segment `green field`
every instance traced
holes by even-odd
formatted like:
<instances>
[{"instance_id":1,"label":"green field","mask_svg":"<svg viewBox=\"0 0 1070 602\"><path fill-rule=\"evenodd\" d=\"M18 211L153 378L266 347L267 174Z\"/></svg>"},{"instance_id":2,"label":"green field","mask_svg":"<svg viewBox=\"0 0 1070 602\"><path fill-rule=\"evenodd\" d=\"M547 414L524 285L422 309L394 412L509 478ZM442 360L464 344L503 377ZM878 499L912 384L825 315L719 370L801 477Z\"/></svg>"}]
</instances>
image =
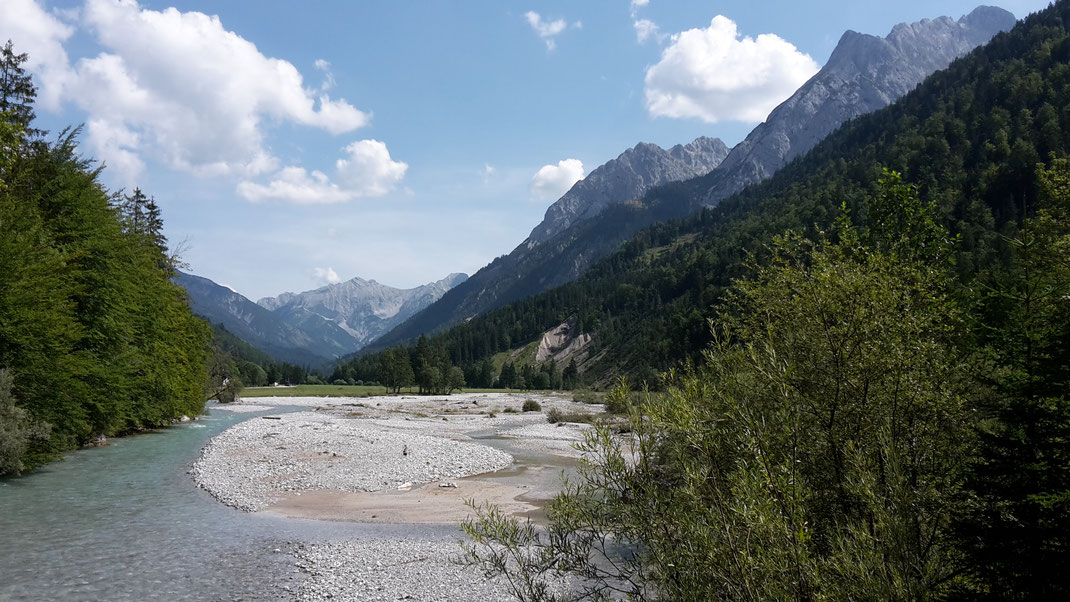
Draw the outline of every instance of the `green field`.
<instances>
[{"instance_id":1,"label":"green field","mask_svg":"<svg viewBox=\"0 0 1070 602\"><path fill-rule=\"evenodd\" d=\"M249 387L242 390L239 396L243 398L272 397L367 397L388 394L386 388L382 386L317 385L300 385L296 386L274 387ZM464 389L456 392L460 393L481 393L514 392L523 393L528 391L503 389ZM402 388L402 394L416 394L419 389L415 387Z\"/></svg>"}]
</instances>

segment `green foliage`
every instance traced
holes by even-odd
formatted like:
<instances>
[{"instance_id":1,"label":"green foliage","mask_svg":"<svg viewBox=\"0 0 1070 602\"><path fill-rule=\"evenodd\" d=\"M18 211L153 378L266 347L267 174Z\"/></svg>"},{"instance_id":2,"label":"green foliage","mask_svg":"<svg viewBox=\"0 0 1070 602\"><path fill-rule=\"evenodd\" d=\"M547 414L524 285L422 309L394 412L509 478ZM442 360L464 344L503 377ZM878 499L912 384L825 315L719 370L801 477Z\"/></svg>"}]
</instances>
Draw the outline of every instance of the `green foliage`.
<instances>
[{"instance_id":1,"label":"green foliage","mask_svg":"<svg viewBox=\"0 0 1070 602\"><path fill-rule=\"evenodd\" d=\"M207 400L214 399L222 403L231 403L237 400L244 386L242 382L233 358L227 353L217 350L212 355L208 363L208 380L205 387Z\"/></svg>"},{"instance_id":2,"label":"green foliage","mask_svg":"<svg viewBox=\"0 0 1070 602\"><path fill-rule=\"evenodd\" d=\"M20 460L28 468L95 437L166 424L182 415L196 415L203 409L209 327L190 313L184 291L170 281L170 266L158 219L135 226L120 216L131 197L110 197L97 180L98 169L77 154L76 131L65 131L53 142L43 142L26 121L32 118L32 83L20 68L25 56L16 56L7 47L0 70L3 80L2 160L0 164L0 365L10 370L13 394L19 408L29 413L31 424L51 424L51 437L33 439Z\"/></svg>"},{"instance_id":3,"label":"green foliage","mask_svg":"<svg viewBox=\"0 0 1070 602\"><path fill-rule=\"evenodd\" d=\"M25 73L21 65L29 59L27 54L16 54L10 38L0 51L0 113L7 114L6 121L16 126L28 136L37 137L45 133L32 128L31 124L35 117L33 106L36 95L36 89L29 74Z\"/></svg>"},{"instance_id":4,"label":"green foliage","mask_svg":"<svg viewBox=\"0 0 1070 602\"><path fill-rule=\"evenodd\" d=\"M379 355L379 365L378 380L392 392L399 393L402 387L406 387L415 383L415 377L408 352L401 348L393 348Z\"/></svg>"},{"instance_id":5,"label":"green foliage","mask_svg":"<svg viewBox=\"0 0 1070 602\"><path fill-rule=\"evenodd\" d=\"M456 366L449 366L446 382L446 393L450 394L454 391L464 388L466 384L464 373L462 369Z\"/></svg>"},{"instance_id":6,"label":"green foliage","mask_svg":"<svg viewBox=\"0 0 1070 602\"><path fill-rule=\"evenodd\" d=\"M537 412L542 410L541 406L538 402L533 399L526 399L522 405L522 412Z\"/></svg>"},{"instance_id":7,"label":"green foliage","mask_svg":"<svg viewBox=\"0 0 1070 602\"><path fill-rule=\"evenodd\" d=\"M979 376L991 392L980 408L987 419L981 434L981 450L971 484L980 501L961 523L963 542L977 566L978 580L962 597L1008 600L1053 599L1070 592L1070 578L1065 569L1070 560L1070 408L1067 392L1070 384L1070 241L1070 161L1055 158L1049 168L1039 164L1036 175L1042 195L1037 215L1027 219L1020 233L1009 241L1015 255L1007 270L996 270L980 283L987 292L980 316L978 345L986 360Z\"/></svg>"}]
</instances>

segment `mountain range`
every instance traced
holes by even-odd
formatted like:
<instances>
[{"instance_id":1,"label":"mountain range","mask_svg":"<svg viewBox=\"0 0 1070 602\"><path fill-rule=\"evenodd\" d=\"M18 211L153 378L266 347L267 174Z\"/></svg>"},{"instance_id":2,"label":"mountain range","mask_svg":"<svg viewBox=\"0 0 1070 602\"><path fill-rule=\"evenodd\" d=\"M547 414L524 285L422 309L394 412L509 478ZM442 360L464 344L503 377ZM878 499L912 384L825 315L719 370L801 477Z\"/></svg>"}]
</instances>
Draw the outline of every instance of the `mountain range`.
<instances>
[{"instance_id":1,"label":"mountain range","mask_svg":"<svg viewBox=\"0 0 1070 602\"><path fill-rule=\"evenodd\" d=\"M848 31L841 38L825 66L776 109L741 142L728 153L720 140L704 138L668 150L643 142L591 172L551 206L529 237L506 256L499 257L449 293L367 347L370 352L459 324L485 312L576 279L596 261L617 249L624 241L651 224L691 214L767 177L809 150L844 122L890 104L920 84L927 76L1016 24L1014 15L1000 8L981 6L958 20L946 17L896 25L885 38Z\"/></svg>"},{"instance_id":2,"label":"mountain range","mask_svg":"<svg viewBox=\"0 0 1070 602\"><path fill-rule=\"evenodd\" d=\"M410 289L400 289L358 278L299 293L286 292L276 297L264 298L255 303L235 291L204 278L179 272L174 280L188 292L194 312L215 324L222 324L228 331L279 360L301 365L324 366L336 358L354 352L440 298L446 291L467 279L466 274L451 274L441 280Z\"/></svg>"}]
</instances>

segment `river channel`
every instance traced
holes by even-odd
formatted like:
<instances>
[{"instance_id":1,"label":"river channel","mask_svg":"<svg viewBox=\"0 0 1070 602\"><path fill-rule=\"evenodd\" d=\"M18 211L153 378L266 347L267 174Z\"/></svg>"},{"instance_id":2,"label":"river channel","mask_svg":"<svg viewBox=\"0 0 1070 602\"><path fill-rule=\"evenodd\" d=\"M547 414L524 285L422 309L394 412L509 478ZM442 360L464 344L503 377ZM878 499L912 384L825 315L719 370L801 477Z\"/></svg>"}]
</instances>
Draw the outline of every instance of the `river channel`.
<instances>
[{"instance_id":1,"label":"river channel","mask_svg":"<svg viewBox=\"0 0 1070 602\"><path fill-rule=\"evenodd\" d=\"M198 420L154 432L113 440L109 446L77 451L24 477L0 480L0 600L258 600L287 599L303 578L288 551L295 542L372 538L460 539L459 531L454 526L361 524L294 519L266 514L249 514L226 507L195 486L187 471L208 439L228 427L255 415L217 411Z\"/></svg>"}]
</instances>

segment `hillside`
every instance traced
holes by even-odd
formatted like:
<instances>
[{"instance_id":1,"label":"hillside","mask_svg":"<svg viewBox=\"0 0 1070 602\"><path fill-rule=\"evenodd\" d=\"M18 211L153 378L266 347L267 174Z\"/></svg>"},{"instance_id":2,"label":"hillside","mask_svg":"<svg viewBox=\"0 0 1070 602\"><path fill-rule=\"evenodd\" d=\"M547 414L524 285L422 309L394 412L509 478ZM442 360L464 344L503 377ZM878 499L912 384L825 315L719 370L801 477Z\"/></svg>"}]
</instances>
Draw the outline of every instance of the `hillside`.
<instances>
[{"instance_id":1,"label":"hillside","mask_svg":"<svg viewBox=\"0 0 1070 602\"><path fill-rule=\"evenodd\" d=\"M471 279L368 347L374 351L455 325L487 311L574 280L599 259L612 252L641 229L658 222L683 217L770 176L790 160L803 154L844 122L887 105L918 85L927 75L1014 25L1014 16L999 8L981 7L956 21L948 17L897 24L886 38L852 32L845 33L825 66L777 108L725 157L722 153L709 153L708 170L694 168L695 147L723 148L719 141L702 138L668 151L643 143L593 171L547 210L545 218L517 248L477 272ZM709 172L705 191L680 193L677 183Z\"/></svg>"},{"instance_id":2,"label":"hillside","mask_svg":"<svg viewBox=\"0 0 1070 602\"><path fill-rule=\"evenodd\" d=\"M256 304L239 294L206 278L178 272L173 280L188 292L190 305L193 311L213 324L221 324L232 334L277 360L305 366L322 366L330 361L328 357L314 353L309 349L312 343L311 337L285 322L266 309Z\"/></svg>"},{"instance_id":3,"label":"hillside","mask_svg":"<svg viewBox=\"0 0 1070 602\"><path fill-rule=\"evenodd\" d=\"M808 233L828 226L845 203L855 221L865 224L868 198L874 193L882 165L902 172L904 180L917 184L922 199L936 200L952 231L962 239L956 269L965 277L1006 261L1009 253L1001 233L1014 233L1020 220L1035 204L1034 165L1053 153L1064 157L1070 148L1070 38L1063 23L1069 8L1062 4L1029 20L926 80L921 86L888 108L852 121L767 181L735 195L699 215L650 227L587 272L580 280L483 315L434 339L445 345L455 363L468 365L499 352L528 344L571 318L592 337L588 358L581 367L588 382L607 383L620 373L653 380L655 372L697 355L709 340L706 322L726 285L743 272L743 259L789 228ZM680 185L672 191L699 200L710 188L713 174ZM658 190L644 198L644 205L656 206L666 192Z\"/></svg>"}]
</instances>

